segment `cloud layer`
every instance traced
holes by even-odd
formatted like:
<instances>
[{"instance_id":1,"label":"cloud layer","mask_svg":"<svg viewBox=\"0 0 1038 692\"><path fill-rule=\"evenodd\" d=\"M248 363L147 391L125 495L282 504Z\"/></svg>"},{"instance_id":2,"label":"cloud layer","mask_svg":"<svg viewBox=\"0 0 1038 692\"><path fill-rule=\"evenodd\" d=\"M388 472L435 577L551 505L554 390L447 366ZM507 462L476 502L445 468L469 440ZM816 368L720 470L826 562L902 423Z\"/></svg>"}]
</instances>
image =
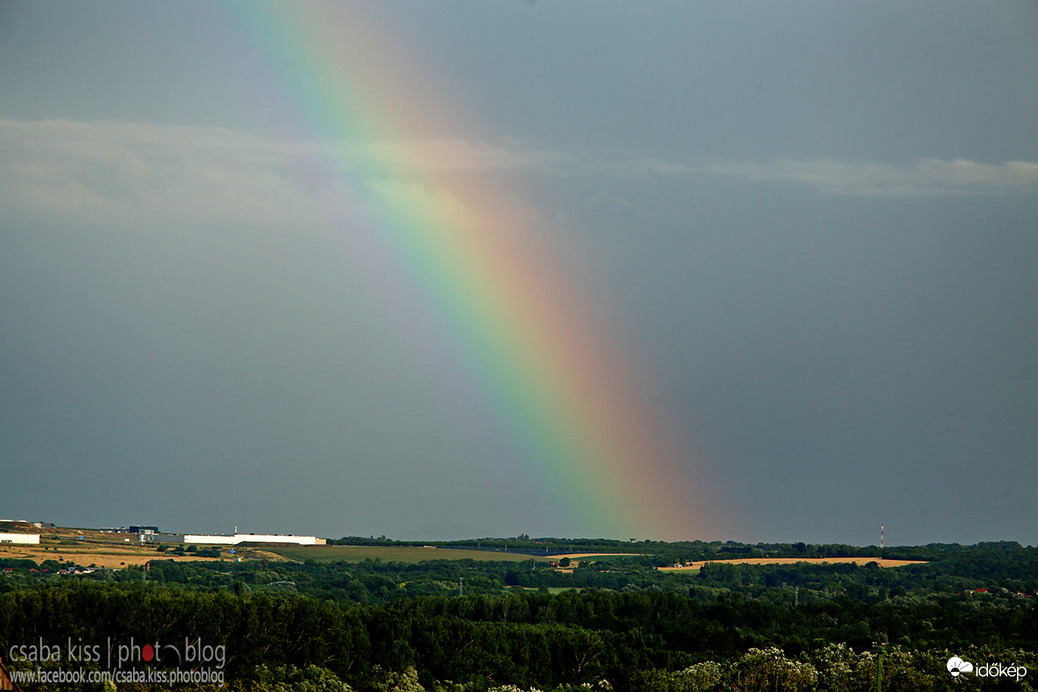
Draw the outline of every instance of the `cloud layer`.
<instances>
[{"instance_id":1,"label":"cloud layer","mask_svg":"<svg viewBox=\"0 0 1038 692\"><path fill-rule=\"evenodd\" d=\"M997 194L1038 188L1038 163L1014 161L993 164L957 159L949 161L933 158L920 159L907 165L841 161L830 157L808 161L782 160L771 163L739 163L715 165L692 169L702 173L733 176L752 181L808 185L823 193L848 195L910 197L973 194Z\"/></svg>"},{"instance_id":2,"label":"cloud layer","mask_svg":"<svg viewBox=\"0 0 1038 692\"><path fill-rule=\"evenodd\" d=\"M305 188L305 176L300 176L309 154L305 147L292 147L228 129L182 127L116 122L87 123L62 120L27 122L0 119L0 151L4 151L0 168L0 193L9 212L63 218L75 217L85 223L138 223L159 218L266 226L311 217L314 192Z\"/></svg>"},{"instance_id":3,"label":"cloud layer","mask_svg":"<svg viewBox=\"0 0 1038 692\"><path fill-rule=\"evenodd\" d=\"M6 212L78 218L83 221L136 223L159 218L266 226L317 220L350 205L357 186L394 184L391 179L420 176L424 182L435 181L435 174L526 172L549 176L703 176L740 179L748 182L803 185L825 194L897 197L925 197L959 195L994 195L1038 189L1038 163L1019 161L996 163L928 158L904 165L823 159L697 164L648 159L606 162L513 140L493 142L452 139L406 142L351 143L281 142L234 130L115 122L88 123L63 120L28 122L0 118L0 193Z\"/></svg>"}]
</instances>

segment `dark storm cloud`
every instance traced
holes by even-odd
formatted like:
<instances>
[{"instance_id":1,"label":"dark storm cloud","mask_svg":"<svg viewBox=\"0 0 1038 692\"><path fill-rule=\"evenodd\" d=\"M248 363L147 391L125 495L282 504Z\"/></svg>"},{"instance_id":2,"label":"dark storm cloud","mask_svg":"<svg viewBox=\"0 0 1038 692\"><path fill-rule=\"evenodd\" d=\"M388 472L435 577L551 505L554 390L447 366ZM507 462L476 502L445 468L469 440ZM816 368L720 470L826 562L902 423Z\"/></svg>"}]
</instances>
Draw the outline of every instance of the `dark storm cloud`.
<instances>
[{"instance_id":1,"label":"dark storm cloud","mask_svg":"<svg viewBox=\"0 0 1038 692\"><path fill-rule=\"evenodd\" d=\"M352 186L377 185L402 201L415 194L454 200L447 182L491 179L544 225L539 229L621 337L617 346L645 378L659 412L696 451L696 475L728 501L725 539L872 542L882 521L892 543L1013 539L1033 544L1038 511L1029 493L1038 483L1038 228L1034 212L1038 190L1038 18L1030 4L944 3L911 5L481 4L369 6L409 63L434 67L457 116L427 140L332 142L273 136L241 78L250 69L248 45L197 7L159 3L42 5L0 5L0 200L0 458L3 513L73 524L157 523L165 528L423 536L568 532L568 518L486 430L437 350L417 337L424 316L390 261L367 242ZM425 162L416 175L359 180L365 163L385 155ZM301 174L316 163L344 179L321 188Z\"/></svg>"}]
</instances>

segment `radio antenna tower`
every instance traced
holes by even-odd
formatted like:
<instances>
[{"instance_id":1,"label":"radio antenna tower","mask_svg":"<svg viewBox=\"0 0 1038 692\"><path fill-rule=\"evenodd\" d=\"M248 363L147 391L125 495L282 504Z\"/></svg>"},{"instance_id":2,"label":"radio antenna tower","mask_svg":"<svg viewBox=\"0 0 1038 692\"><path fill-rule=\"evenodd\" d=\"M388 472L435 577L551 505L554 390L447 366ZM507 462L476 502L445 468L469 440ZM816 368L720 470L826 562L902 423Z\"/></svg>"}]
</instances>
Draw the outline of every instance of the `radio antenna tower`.
<instances>
[{"instance_id":1,"label":"radio antenna tower","mask_svg":"<svg viewBox=\"0 0 1038 692\"><path fill-rule=\"evenodd\" d=\"M881 524L880 541L880 545L881 551L884 547L884 538L885 524Z\"/></svg>"}]
</instances>

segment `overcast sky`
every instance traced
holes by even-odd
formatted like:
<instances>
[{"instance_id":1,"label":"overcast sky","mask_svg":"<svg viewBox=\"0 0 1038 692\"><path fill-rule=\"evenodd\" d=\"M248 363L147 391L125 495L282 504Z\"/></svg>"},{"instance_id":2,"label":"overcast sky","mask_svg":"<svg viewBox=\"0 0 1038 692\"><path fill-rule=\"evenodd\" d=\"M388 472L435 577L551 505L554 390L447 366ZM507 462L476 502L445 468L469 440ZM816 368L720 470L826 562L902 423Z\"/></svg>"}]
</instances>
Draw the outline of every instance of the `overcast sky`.
<instances>
[{"instance_id":1,"label":"overcast sky","mask_svg":"<svg viewBox=\"0 0 1038 692\"><path fill-rule=\"evenodd\" d=\"M541 2L265 4L1 2L0 21L0 517L82 526L156 524L165 530L283 532L423 538L532 535L874 543L884 522L889 545L1008 539L1038 545L1038 8L1033 2L800 3ZM479 380L479 372L450 350L452 324L424 305L429 286L376 247L365 194L389 184L466 209L471 189L494 190L496 209L513 208L552 260L543 280L593 304L588 330L612 336L609 348L645 400L631 403L631 418L649 417L682 452L677 473L709 507L681 536L668 524L622 523L648 508L600 507L573 482L555 491L549 461L522 457L500 432L514 427L505 404L482 412L478 397L455 396L456 378ZM415 338L417 321L444 342Z\"/></svg>"}]
</instances>

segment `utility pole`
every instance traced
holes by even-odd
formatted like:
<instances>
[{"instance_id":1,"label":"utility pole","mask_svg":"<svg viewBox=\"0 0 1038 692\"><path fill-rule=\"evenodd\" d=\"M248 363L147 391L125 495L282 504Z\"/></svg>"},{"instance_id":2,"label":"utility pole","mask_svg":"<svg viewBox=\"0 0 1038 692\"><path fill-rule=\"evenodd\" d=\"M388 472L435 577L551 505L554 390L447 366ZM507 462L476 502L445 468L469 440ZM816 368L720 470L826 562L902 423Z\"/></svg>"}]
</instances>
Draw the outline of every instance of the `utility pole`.
<instances>
[{"instance_id":1,"label":"utility pole","mask_svg":"<svg viewBox=\"0 0 1038 692\"><path fill-rule=\"evenodd\" d=\"M881 551L884 547L884 540L885 524L881 524L880 545Z\"/></svg>"},{"instance_id":2,"label":"utility pole","mask_svg":"<svg viewBox=\"0 0 1038 692\"><path fill-rule=\"evenodd\" d=\"M463 577L459 577L459 596L463 596L463 582L464 578Z\"/></svg>"}]
</instances>

